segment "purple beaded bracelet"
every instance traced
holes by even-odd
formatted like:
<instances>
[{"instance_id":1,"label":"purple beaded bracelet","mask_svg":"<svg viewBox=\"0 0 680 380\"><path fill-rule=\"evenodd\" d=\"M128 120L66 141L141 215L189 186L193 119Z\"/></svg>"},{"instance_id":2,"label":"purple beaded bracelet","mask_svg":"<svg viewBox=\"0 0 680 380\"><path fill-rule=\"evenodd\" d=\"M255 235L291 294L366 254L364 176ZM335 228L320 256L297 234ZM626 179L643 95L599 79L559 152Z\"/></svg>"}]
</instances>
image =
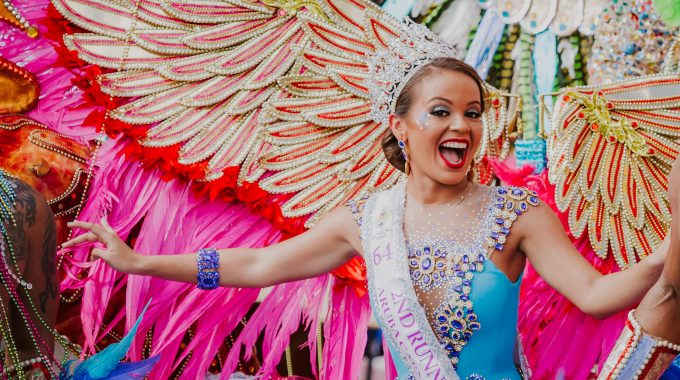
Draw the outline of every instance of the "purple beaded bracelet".
<instances>
[{"instance_id":1,"label":"purple beaded bracelet","mask_svg":"<svg viewBox=\"0 0 680 380\"><path fill-rule=\"evenodd\" d=\"M216 289L219 285L219 256L217 250L213 248L203 248L198 251L197 262L198 271L197 278L198 282L197 287L203 290L211 290Z\"/></svg>"}]
</instances>

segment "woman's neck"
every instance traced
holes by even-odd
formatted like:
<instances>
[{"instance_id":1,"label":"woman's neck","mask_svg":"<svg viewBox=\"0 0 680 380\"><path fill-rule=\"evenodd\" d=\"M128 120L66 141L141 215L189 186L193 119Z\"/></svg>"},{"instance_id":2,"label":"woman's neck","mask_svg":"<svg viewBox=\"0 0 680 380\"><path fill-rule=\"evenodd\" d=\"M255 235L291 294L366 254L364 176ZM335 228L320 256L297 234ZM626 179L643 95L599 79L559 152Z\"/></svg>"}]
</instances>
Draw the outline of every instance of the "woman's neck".
<instances>
[{"instance_id":1,"label":"woman's neck","mask_svg":"<svg viewBox=\"0 0 680 380\"><path fill-rule=\"evenodd\" d=\"M407 194L412 197L419 203L424 205L433 204L445 204L460 198L464 194L469 191L469 188L472 184L466 179L457 184L451 185L447 185L439 183L428 177L424 176L419 176L414 173L408 177L407 186Z\"/></svg>"}]
</instances>

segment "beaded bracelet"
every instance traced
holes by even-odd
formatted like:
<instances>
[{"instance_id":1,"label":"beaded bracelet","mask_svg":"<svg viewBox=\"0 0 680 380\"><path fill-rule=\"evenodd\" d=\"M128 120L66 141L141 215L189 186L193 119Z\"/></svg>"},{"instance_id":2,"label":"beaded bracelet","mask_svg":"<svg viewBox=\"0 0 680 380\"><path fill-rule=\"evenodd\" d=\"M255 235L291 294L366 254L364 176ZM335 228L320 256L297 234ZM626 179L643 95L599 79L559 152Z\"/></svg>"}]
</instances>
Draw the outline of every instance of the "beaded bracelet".
<instances>
[{"instance_id":1,"label":"beaded bracelet","mask_svg":"<svg viewBox=\"0 0 680 380\"><path fill-rule=\"evenodd\" d=\"M198 271L197 278L197 288L204 290L213 290L219 286L219 271L217 270L219 267L219 256L217 250L213 248L203 248L198 251L197 262Z\"/></svg>"}]
</instances>

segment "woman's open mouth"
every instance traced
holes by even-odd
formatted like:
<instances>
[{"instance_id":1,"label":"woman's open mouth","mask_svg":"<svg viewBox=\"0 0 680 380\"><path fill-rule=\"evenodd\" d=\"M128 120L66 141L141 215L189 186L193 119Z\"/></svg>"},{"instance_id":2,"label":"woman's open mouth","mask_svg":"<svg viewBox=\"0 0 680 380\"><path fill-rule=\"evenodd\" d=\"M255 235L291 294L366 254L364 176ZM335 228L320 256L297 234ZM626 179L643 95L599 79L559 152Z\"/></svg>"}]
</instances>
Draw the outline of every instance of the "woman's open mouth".
<instances>
[{"instance_id":1,"label":"woman's open mouth","mask_svg":"<svg viewBox=\"0 0 680 380\"><path fill-rule=\"evenodd\" d=\"M440 157L441 157L445 165L453 169L461 168L465 163L469 145L468 141L460 139L450 139L441 143L438 148Z\"/></svg>"}]
</instances>

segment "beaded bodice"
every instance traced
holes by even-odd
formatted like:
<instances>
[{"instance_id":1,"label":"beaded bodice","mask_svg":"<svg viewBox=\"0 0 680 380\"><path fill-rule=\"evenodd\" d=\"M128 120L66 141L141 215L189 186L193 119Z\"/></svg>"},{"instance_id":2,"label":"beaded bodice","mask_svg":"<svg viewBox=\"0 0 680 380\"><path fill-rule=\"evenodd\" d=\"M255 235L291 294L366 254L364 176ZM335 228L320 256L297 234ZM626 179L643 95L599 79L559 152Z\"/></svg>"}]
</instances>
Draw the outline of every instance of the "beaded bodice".
<instances>
[{"instance_id":1,"label":"beaded bodice","mask_svg":"<svg viewBox=\"0 0 680 380\"><path fill-rule=\"evenodd\" d=\"M407 242L409 271L414 289L433 329L437 337L444 347L452 363L457 364L459 354L466 342L480 326L469 299L473 274L482 270L487 256L485 241L490 232L490 212L489 207L492 189L480 186L469 190L469 194L463 194L459 201L447 205L427 206L419 204L407 195L404 213L404 229Z\"/></svg>"},{"instance_id":2,"label":"beaded bodice","mask_svg":"<svg viewBox=\"0 0 680 380\"><path fill-rule=\"evenodd\" d=\"M407 194L404 211L404 224L409 272L412 285L433 331L455 369L458 364L461 352L475 332L481 328L479 317L475 312L471 295L475 274L482 272L492 253L503 250L506 239L510 232L513 222L533 205L539 204L535 193L524 189L509 187L489 187L478 185L471 185L459 198L448 204L428 205L420 204ZM361 205L349 204L360 223Z\"/></svg>"}]
</instances>

